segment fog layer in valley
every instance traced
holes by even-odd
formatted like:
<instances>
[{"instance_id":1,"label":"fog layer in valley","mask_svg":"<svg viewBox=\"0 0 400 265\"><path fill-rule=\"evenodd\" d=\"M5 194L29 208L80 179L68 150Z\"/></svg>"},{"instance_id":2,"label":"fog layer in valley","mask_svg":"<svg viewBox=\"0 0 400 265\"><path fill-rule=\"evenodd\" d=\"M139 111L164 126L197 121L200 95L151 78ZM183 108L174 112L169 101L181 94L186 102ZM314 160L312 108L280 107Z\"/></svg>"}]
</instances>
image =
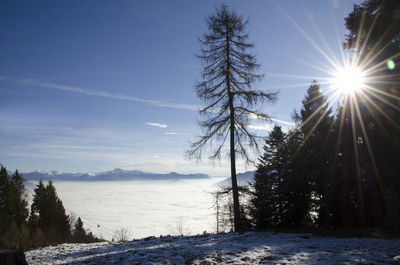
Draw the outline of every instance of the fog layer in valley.
<instances>
[{"instance_id":1,"label":"fog layer in valley","mask_svg":"<svg viewBox=\"0 0 400 265\"><path fill-rule=\"evenodd\" d=\"M185 234L196 234L205 231L211 232L215 230L215 217L213 207L213 199L211 193L215 188L214 184L223 179L198 179L194 180L148 181L124 181L82 182L54 181L57 192L64 205L66 212L82 218L85 226L96 235L101 236L110 241L115 230L125 228L129 230L133 238L138 238L155 235L177 234L181 231ZM31 194L37 182L29 181L27 185L30 202L32 199Z\"/></svg>"}]
</instances>

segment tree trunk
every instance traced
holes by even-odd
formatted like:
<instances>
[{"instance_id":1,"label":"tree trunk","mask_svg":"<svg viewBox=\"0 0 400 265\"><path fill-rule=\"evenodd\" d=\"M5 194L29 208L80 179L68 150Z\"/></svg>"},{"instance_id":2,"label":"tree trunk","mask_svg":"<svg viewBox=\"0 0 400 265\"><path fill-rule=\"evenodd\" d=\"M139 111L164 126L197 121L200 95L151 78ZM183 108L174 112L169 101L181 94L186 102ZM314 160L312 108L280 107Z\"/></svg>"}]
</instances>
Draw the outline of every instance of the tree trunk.
<instances>
[{"instance_id":1,"label":"tree trunk","mask_svg":"<svg viewBox=\"0 0 400 265\"><path fill-rule=\"evenodd\" d=\"M231 171L232 191L233 195L234 217L234 228L235 232L242 232L240 220L240 215L239 198L237 182L236 173L235 158L234 127L234 123L233 102L233 97L230 97L231 122L230 127L230 149L231 167Z\"/></svg>"},{"instance_id":2,"label":"tree trunk","mask_svg":"<svg viewBox=\"0 0 400 265\"><path fill-rule=\"evenodd\" d=\"M399 222L400 222L398 205L399 205L398 195L394 187L387 187L386 191L385 206L385 224L384 224L386 228L390 229L390 231L397 232L397 233L400 231L400 227Z\"/></svg>"},{"instance_id":3,"label":"tree trunk","mask_svg":"<svg viewBox=\"0 0 400 265\"><path fill-rule=\"evenodd\" d=\"M234 98L234 95L231 90L230 81L230 73L231 69L230 68L231 64L230 59L230 39L229 32L230 30L228 24L226 24L226 67L227 65L226 74L226 83L228 94L229 99L230 115L230 145L231 173L232 189L233 199L234 221L234 228L235 232L242 232L240 220L240 215L239 198L237 182L236 174L235 153L235 123L234 118L235 118L233 102Z\"/></svg>"},{"instance_id":4,"label":"tree trunk","mask_svg":"<svg viewBox=\"0 0 400 265\"><path fill-rule=\"evenodd\" d=\"M400 232L400 225L399 202L399 191L398 187L399 183L396 178L399 176L393 172L388 171L387 169L386 174L384 178L385 192L384 191L385 199L385 207L384 226L391 231L398 233Z\"/></svg>"}]
</instances>

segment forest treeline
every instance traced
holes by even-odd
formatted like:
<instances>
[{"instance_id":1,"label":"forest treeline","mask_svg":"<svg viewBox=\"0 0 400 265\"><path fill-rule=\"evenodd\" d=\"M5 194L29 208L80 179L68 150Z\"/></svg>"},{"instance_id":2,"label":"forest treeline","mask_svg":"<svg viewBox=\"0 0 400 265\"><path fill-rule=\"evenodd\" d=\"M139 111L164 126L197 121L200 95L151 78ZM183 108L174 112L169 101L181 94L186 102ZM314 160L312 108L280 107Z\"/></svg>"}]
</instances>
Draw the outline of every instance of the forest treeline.
<instances>
[{"instance_id":1,"label":"forest treeline","mask_svg":"<svg viewBox=\"0 0 400 265\"><path fill-rule=\"evenodd\" d=\"M400 83L400 2L392 0L368 0L354 6L353 10L345 19L345 25L348 31L343 47L354 54L353 63L367 74L367 80L362 90L344 93L334 113L327 98L321 91L317 82L313 81L303 101L301 110L295 113L296 129L285 133L279 126L275 126L265 141L264 154L260 159L256 173L249 213L256 229L276 228L323 227L331 228L368 227L383 227L393 231L400 232L400 121L399 117Z\"/></svg>"},{"instance_id":2,"label":"forest treeline","mask_svg":"<svg viewBox=\"0 0 400 265\"><path fill-rule=\"evenodd\" d=\"M28 205L27 196L21 174L17 170L11 177L5 167L1 166L0 173L0 249L28 249L68 242L81 242L85 243L101 241L91 233L85 230L81 218L75 219L65 213L65 209L61 200L57 195L56 188L50 180L46 186L41 180L37 185L34 191L32 203L29 212Z\"/></svg>"},{"instance_id":3,"label":"forest treeline","mask_svg":"<svg viewBox=\"0 0 400 265\"><path fill-rule=\"evenodd\" d=\"M253 182L247 187L241 187L241 217L242 227L246 230L297 229L331 229L368 227L373 228L387 228L394 232L399 231L400 224L391 220L400 214L400 204L395 204L391 209L392 201L399 202L398 176L377 174L373 167L372 156L378 157L397 156L393 149L376 149L372 155L368 150L367 141L362 133L360 121L352 122L356 117L351 113L350 105L341 104L333 111L327 98L323 93L317 81L313 80L302 102L302 109L293 115L297 125L295 129L286 131L276 124L266 137L263 154L260 156ZM232 227L233 219L232 203L227 196L232 190L228 188L215 193L217 213L217 230L222 231ZM381 164L376 164L382 172L386 172L380 167L393 167L389 160L381 160ZM391 189L395 189L394 198L389 193ZM378 130L373 126L368 126L368 130ZM386 187L385 182L393 186Z\"/></svg>"},{"instance_id":4,"label":"forest treeline","mask_svg":"<svg viewBox=\"0 0 400 265\"><path fill-rule=\"evenodd\" d=\"M346 54L341 65L335 58L328 60L330 65L316 65L322 69L332 66L332 80L336 73L344 72L347 77L338 84L331 84L330 93L321 93L318 82L313 81L303 101L303 108L293 116L297 127L286 133L276 125L265 141L265 153L260 159L255 177L254 187L250 191L250 205L246 206L244 197L239 202L239 194L245 192L237 186L236 169L236 157L242 157L245 162L253 162L249 157L250 149L258 149L260 137L250 130L250 117L270 119L268 115L258 110L266 109L262 104L274 102L277 94L271 91L254 89L254 84L264 76L258 73L260 66L250 51L252 47L247 29L248 21L223 4L206 21L208 30L200 40L202 47L198 56L203 65L201 80L196 87L197 96L207 105L199 111L203 119L199 123L202 133L198 140L193 142L187 154L189 158L200 159L207 148L210 160L219 159L226 143L230 159L231 177L231 190L218 194L231 194L230 217L223 220L234 220L232 230L240 232L253 227L257 229L275 228L324 227L384 227L398 231L400 223L399 207L400 203L400 170L399 166L400 150L400 60L400 2L396 0L367 0L354 6L353 11L344 19L348 33L343 44ZM335 101L341 103L333 110L330 106ZM325 84L339 82L323 80ZM330 95L332 99L328 102L326 95Z\"/></svg>"},{"instance_id":5,"label":"forest treeline","mask_svg":"<svg viewBox=\"0 0 400 265\"><path fill-rule=\"evenodd\" d=\"M399 192L395 198L389 198L388 190L393 187L385 187L385 179L393 176L383 174L377 175L373 168L373 162L384 172L382 167L393 166L384 161L380 164L372 161L373 157L384 157L395 155L390 149L383 150L375 149L372 155L368 150L367 142L371 141L362 133L360 121L352 122L358 117L351 113L350 101L345 104L339 105L334 116L327 99L322 93L317 82L313 81L303 101L303 106L300 111L294 115L299 126L294 130L285 132L276 124L265 141L264 153L260 158L255 176L249 210L255 229L282 228L299 228L306 227L329 228L379 227L399 228L400 223L390 223L392 215L398 215L400 211L399 203L390 209L390 199L398 201ZM367 125L366 130L376 130L377 128ZM397 180L393 179L392 185L396 184Z\"/></svg>"},{"instance_id":6,"label":"forest treeline","mask_svg":"<svg viewBox=\"0 0 400 265\"><path fill-rule=\"evenodd\" d=\"M265 139L264 153L259 159L253 183L249 189L237 187L236 180L234 154L243 152L234 145L245 146L242 137L231 137L231 149L232 187L215 193L217 216L217 231L227 223L234 231L278 229L319 228L344 228L377 227L399 232L400 228L400 73L400 2L395 0L367 0L354 6L353 10L345 19L347 33L343 47L349 55L348 62L343 62L345 66L333 65L337 68L347 72L346 66L365 74L365 81L359 89L351 79L358 79L355 75L346 80L345 89L333 86L328 93L322 92L316 79L312 82L302 102L302 108L292 116L296 124L294 129L286 131L276 124ZM248 37L240 32L249 23L238 18L237 14L223 6L215 12L218 20L209 18L209 28L214 35L208 37L206 44L210 51L206 55L206 63L211 60L211 66L205 64L206 75L211 71L215 56L221 53L214 42L220 34L226 35L225 42L229 44L229 36L235 36L242 41ZM232 82L229 74L224 75L231 70L230 60L237 60L230 57L229 48L235 52L228 44L221 49L224 53L225 70L219 76L224 79L228 93ZM236 88L231 91L231 102L239 94L251 99L257 93L252 90L248 80L246 90L237 92ZM213 99L224 91L212 94L221 84L214 85L212 79L204 81L208 97ZM242 112L236 113L231 107L231 120L239 119L247 121ZM254 70L254 63L240 69L240 73L245 76ZM224 133L216 130L205 136L210 137ZM242 52L251 45L241 42ZM247 127L242 124L232 124L230 128L236 126L240 129ZM241 194L240 206L235 196L235 192ZM255 100L247 100L247 105L252 106ZM217 116L210 120L211 124L216 124ZM244 100L238 100L239 110ZM227 199L227 194L233 194L233 199ZM219 102L215 101L209 106L213 106Z\"/></svg>"}]
</instances>

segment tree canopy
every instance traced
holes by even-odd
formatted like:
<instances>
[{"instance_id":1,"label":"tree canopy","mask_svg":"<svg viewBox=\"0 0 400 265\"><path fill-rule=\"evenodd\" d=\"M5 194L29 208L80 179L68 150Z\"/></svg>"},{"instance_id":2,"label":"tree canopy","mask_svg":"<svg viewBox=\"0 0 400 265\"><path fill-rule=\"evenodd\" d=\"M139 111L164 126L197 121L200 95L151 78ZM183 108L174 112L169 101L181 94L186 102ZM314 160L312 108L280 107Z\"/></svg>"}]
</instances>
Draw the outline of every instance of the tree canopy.
<instances>
[{"instance_id":1,"label":"tree canopy","mask_svg":"<svg viewBox=\"0 0 400 265\"><path fill-rule=\"evenodd\" d=\"M247 51L254 46L248 40L248 34L246 30L248 22L234 12L229 10L227 6L222 5L207 19L208 31L200 40L202 47L199 58L204 64L202 74L202 80L196 85L197 96L209 104L200 111L204 118L200 123L203 133L198 141L194 142L188 152L189 157L201 158L203 149L209 144L214 147L209 157L213 159L220 159L226 140L230 138L229 151L231 166L231 173L235 222L235 231L240 231L240 211L236 175L236 153L247 161L251 161L248 150L253 147L258 148L258 139L248 128L250 117L262 117L268 120L268 115L253 109L261 102L273 102L276 98L276 93L271 93L254 89L253 84L264 76L257 72L261 66L256 62L256 57Z\"/></svg>"}]
</instances>

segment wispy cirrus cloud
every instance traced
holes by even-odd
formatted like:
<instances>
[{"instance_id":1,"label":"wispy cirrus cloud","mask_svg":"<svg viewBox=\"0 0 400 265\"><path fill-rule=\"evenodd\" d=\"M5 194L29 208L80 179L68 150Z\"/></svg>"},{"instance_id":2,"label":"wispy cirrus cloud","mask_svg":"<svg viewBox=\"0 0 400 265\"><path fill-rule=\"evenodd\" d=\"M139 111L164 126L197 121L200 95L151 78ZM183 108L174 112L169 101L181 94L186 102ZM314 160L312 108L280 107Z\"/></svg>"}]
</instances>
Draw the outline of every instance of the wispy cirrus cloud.
<instances>
[{"instance_id":1,"label":"wispy cirrus cloud","mask_svg":"<svg viewBox=\"0 0 400 265\"><path fill-rule=\"evenodd\" d=\"M282 120L273 118L271 118L271 122L272 121L286 125L293 126L297 125L295 123Z\"/></svg>"},{"instance_id":2,"label":"wispy cirrus cloud","mask_svg":"<svg viewBox=\"0 0 400 265\"><path fill-rule=\"evenodd\" d=\"M186 104L169 102L157 100L150 99L146 99L128 95L118 93L116 94L105 91L90 89L82 88L78 86L74 86L57 84L49 82L45 82L37 80L29 79L14 79L3 76L0 75L0 80L7 80L16 81L25 84L29 84L34 86L55 89L69 92L82 94L86 95L95 96L128 101L144 103L152 106L170 108L176 109L180 109L192 111L197 111L203 107L203 106L192 104ZM295 126L295 123L273 118L269 120L282 124L291 126ZM250 115L250 118L257 119L256 115Z\"/></svg>"},{"instance_id":3,"label":"wispy cirrus cloud","mask_svg":"<svg viewBox=\"0 0 400 265\"><path fill-rule=\"evenodd\" d=\"M82 94L87 95L95 96L128 101L144 103L150 105L158 107L162 107L178 109L182 109L187 110L196 111L202 107L197 105L191 104L187 104L168 102L157 100L149 99L145 99L133 96L117 93L116 94L105 91L90 89L83 88L76 86L63 85L47 82L37 81L39 80L22 79L24 80L13 80L26 84L28 84L39 87L50 88L70 92ZM3 77L3 79L12 80L7 78Z\"/></svg>"},{"instance_id":4,"label":"wispy cirrus cloud","mask_svg":"<svg viewBox=\"0 0 400 265\"><path fill-rule=\"evenodd\" d=\"M248 127L251 129L256 130L271 131L273 126L272 126L269 124L265 124L263 125L249 125Z\"/></svg>"},{"instance_id":5,"label":"wispy cirrus cloud","mask_svg":"<svg viewBox=\"0 0 400 265\"><path fill-rule=\"evenodd\" d=\"M293 126L297 125L295 123L286 121L284 120L273 118L269 118L270 121L283 124L286 125ZM264 118L259 118L257 115L253 114L249 114L248 118L255 120L261 119L261 120Z\"/></svg>"},{"instance_id":6,"label":"wispy cirrus cloud","mask_svg":"<svg viewBox=\"0 0 400 265\"><path fill-rule=\"evenodd\" d=\"M176 132L167 132L164 134L169 135L176 135Z\"/></svg>"},{"instance_id":7,"label":"wispy cirrus cloud","mask_svg":"<svg viewBox=\"0 0 400 265\"><path fill-rule=\"evenodd\" d=\"M169 125L159 123L151 122L145 122L146 125L156 127L163 128L167 128L168 126Z\"/></svg>"}]
</instances>

